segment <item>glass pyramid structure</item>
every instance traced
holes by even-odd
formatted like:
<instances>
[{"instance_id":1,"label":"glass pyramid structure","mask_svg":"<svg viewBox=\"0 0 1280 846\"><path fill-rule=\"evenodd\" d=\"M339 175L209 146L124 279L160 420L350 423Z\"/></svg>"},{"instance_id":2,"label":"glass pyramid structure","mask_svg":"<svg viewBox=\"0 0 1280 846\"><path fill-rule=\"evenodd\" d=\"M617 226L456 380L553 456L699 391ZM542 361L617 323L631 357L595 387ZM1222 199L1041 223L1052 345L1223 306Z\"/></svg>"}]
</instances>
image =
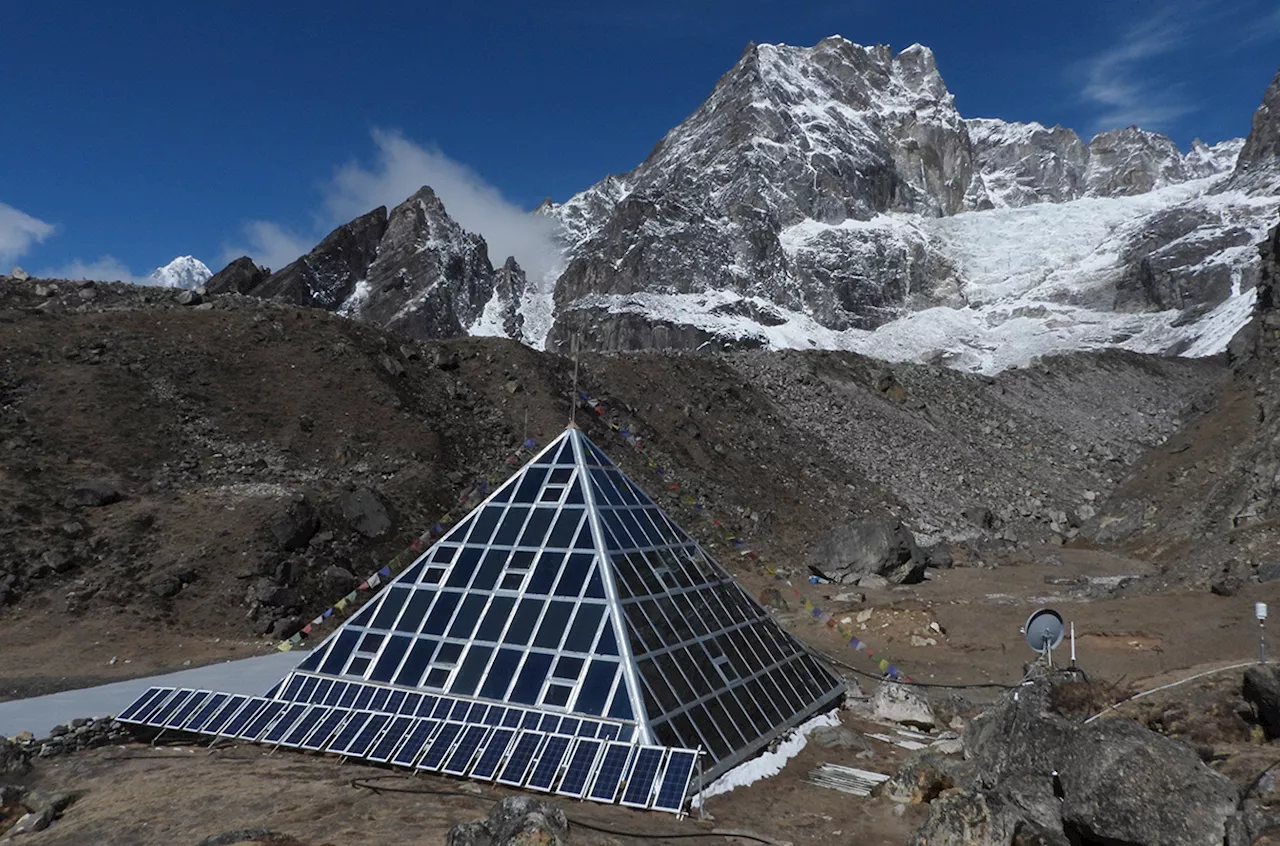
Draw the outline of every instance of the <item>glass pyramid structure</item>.
<instances>
[{"instance_id":1,"label":"glass pyramid structure","mask_svg":"<svg viewBox=\"0 0 1280 846\"><path fill-rule=\"evenodd\" d=\"M831 707L843 696L843 683L824 668L576 427L570 427L442 537L312 652L247 716L251 703L223 719L231 702L176 705L135 702L121 720L309 748L643 807L678 810L700 753L699 781L706 784L816 713Z\"/></svg>"}]
</instances>

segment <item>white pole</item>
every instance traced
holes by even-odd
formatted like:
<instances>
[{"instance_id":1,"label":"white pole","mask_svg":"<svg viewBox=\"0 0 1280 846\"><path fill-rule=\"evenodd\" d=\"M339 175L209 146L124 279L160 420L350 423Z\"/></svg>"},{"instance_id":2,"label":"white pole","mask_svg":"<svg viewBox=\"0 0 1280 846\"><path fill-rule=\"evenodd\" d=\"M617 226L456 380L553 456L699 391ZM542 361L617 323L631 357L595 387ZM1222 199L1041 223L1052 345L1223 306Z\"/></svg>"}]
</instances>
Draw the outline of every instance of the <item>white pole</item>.
<instances>
[{"instance_id":1,"label":"white pole","mask_svg":"<svg viewBox=\"0 0 1280 846\"><path fill-rule=\"evenodd\" d=\"M1071 653L1071 665L1074 669L1076 662L1076 643L1074 625L1073 620L1070 625Z\"/></svg>"}]
</instances>

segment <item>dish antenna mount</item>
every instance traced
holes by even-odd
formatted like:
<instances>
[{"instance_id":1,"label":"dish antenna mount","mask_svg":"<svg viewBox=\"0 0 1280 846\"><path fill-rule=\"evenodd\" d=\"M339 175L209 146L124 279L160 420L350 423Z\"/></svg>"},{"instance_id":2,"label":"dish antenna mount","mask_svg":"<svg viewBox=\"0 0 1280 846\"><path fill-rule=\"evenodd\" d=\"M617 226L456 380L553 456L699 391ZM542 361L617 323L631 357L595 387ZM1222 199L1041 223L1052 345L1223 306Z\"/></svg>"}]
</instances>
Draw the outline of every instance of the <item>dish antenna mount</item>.
<instances>
[{"instance_id":1,"label":"dish antenna mount","mask_svg":"<svg viewBox=\"0 0 1280 846\"><path fill-rule=\"evenodd\" d=\"M1066 627L1062 617L1055 609L1043 608L1032 613L1021 630L1030 648L1052 666L1052 651L1063 642Z\"/></svg>"}]
</instances>

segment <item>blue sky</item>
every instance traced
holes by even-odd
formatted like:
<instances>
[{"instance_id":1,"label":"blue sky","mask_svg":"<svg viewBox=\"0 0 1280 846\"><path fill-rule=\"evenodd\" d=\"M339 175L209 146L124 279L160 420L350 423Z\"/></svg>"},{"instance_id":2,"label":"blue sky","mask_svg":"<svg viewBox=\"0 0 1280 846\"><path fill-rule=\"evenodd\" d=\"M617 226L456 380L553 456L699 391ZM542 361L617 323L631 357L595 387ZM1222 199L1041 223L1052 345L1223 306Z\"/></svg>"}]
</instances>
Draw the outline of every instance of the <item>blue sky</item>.
<instances>
[{"instance_id":1,"label":"blue sky","mask_svg":"<svg viewBox=\"0 0 1280 846\"><path fill-rule=\"evenodd\" d=\"M1274 0L1040 3L1014 2L764 2L760 0L650 0L644 3L556 0L475 4L380 2L82 2L0 0L6 56L0 67L0 270L16 262L33 270L135 277L179 254L194 254L215 269L245 250L277 267L345 220L378 204L402 200L422 178L439 184L449 210L500 248L521 252L520 214L547 196L559 200L640 162L664 133L695 109L751 40L808 45L836 32L861 44L930 45L962 114L1067 125L1083 134L1132 123L1168 133L1184 150L1195 136L1211 142L1242 135L1280 61L1280 10Z\"/></svg>"}]
</instances>

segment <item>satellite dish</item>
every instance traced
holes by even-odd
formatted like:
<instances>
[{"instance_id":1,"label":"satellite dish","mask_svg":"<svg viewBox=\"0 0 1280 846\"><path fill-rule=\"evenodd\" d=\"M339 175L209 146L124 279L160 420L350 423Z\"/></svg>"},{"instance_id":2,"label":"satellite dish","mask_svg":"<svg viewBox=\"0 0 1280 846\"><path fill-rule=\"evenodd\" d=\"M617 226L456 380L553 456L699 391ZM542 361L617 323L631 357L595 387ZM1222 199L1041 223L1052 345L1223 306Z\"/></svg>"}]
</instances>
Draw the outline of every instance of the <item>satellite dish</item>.
<instances>
[{"instance_id":1,"label":"satellite dish","mask_svg":"<svg viewBox=\"0 0 1280 846\"><path fill-rule=\"evenodd\" d=\"M1064 637L1065 625L1062 616L1053 609L1045 608L1036 611L1028 618L1022 630L1029 646L1036 652L1043 655L1060 645Z\"/></svg>"}]
</instances>

